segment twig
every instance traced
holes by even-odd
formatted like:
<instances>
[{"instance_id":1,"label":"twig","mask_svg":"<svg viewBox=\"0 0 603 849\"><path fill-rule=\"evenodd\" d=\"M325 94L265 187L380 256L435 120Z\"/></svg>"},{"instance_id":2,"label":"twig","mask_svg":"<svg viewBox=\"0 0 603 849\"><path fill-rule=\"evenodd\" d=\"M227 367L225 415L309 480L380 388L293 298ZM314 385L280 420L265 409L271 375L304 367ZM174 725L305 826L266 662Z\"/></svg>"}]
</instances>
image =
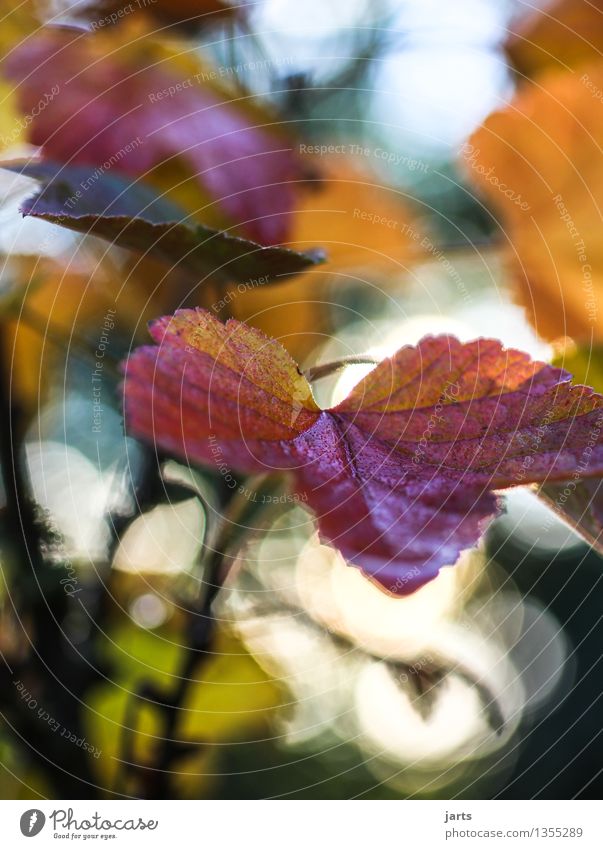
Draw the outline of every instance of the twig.
<instances>
[{"instance_id":1,"label":"twig","mask_svg":"<svg viewBox=\"0 0 603 849\"><path fill-rule=\"evenodd\" d=\"M247 523L261 510L265 515L269 503L261 498L257 501L246 497L240 489L227 505L222 524L222 530L214 549L207 556L205 590L199 609L190 613L188 627L188 641L178 676L178 682L172 693L167 696L146 683L130 701L123 724L127 726L122 745L122 761L139 773L143 798L167 798L169 794L170 770L175 760L192 747L204 742L178 740L176 736L177 722L191 684L195 682L194 673L210 656L216 632L216 623L212 606L248 533ZM160 744L153 766L136 765L134 758L133 733L138 706L146 701L153 704L163 713L163 726ZM282 485L283 477L278 475L264 475L257 478L248 486L261 495L263 490L271 491Z\"/></svg>"}]
</instances>

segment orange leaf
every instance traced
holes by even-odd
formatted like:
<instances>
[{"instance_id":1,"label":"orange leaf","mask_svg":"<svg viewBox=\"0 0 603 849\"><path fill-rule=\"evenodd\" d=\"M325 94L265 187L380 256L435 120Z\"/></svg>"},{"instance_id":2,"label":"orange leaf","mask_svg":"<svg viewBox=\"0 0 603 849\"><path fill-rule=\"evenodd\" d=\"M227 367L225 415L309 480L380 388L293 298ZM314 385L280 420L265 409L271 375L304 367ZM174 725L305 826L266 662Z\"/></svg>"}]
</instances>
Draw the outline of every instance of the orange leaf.
<instances>
[{"instance_id":1,"label":"orange leaf","mask_svg":"<svg viewBox=\"0 0 603 849\"><path fill-rule=\"evenodd\" d=\"M603 126L601 119L603 92L603 63L586 68L583 75L550 73L535 84L525 86L506 108L489 116L462 151L463 163L468 174L490 201L500 224L506 252L517 283L521 302L526 306L538 332L549 337L565 335L602 340L603 336L601 301L603 293L603 244L601 240L603 201Z\"/></svg>"},{"instance_id":2,"label":"orange leaf","mask_svg":"<svg viewBox=\"0 0 603 849\"><path fill-rule=\"evenodd\" d=\"M330 334L329 304L349 280L378 281L380 286L397 286L405 271L425 253L420 244L426 234L403 193L385 185L375 175L352 166L347 157L320 159L316 181L308 183L311 189L300 195L293 217L291 238L285 245L301 252L319 244L326 251L327 263L280 285L278 293L266 286L250 287L242 294L235 289L229 299L232 314L240 320L249 321L269 335L281 338L285 346L297 356L304 356L308 343L316 345L316 334Z\"/></svg>"},{"instance_id":3,"label":"orange leaf","mask_svg":"<svg viewBox=\"0 0 603 849\"><path fill-rule=\"evenodd\" d=\"M534 9L511 24L511 34L505 47L517 71L527 76L534 76L549 69L574 70L582 64L600 57L603 49L603 2L599 0L556 0L542 8Z\"/></svg>"},{"instance_id":4,"label":"orange leaf","mask_svg":"<svg viewBox=\"0 0 603 849\"><path fill-rule=\"evenodd\" d=\"M419 253L418 228L410 227L411 215L406 196L403 192L385 184L373 173L358 169L346 158L320 160L318 177L314 191L309 191L301 198L294 216L293 230L287 246L301 249L301 245L320 244L328 253L330 268L339 270L365 267L386 269L394 273L403 269L409 256L415 256Z\"/></svg>"}]
</instances>

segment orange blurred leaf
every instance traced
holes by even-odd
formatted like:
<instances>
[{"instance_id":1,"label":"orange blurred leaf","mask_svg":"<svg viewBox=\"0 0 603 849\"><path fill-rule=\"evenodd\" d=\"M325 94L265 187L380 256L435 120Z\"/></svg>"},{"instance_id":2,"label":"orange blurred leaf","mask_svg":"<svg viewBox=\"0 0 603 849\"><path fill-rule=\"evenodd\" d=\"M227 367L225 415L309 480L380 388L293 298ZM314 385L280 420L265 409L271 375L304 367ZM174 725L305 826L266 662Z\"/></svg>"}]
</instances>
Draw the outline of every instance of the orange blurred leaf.
<instances>
[{"instance_id":1,"label":"orange blurred leaf","mask_svg":"<svg viewBox=\"0 0 603 849\"><path fill-rule=\"evenodd\" d=\"M353 165L347 157L319 159L315 181L309 183L310 189L300 196L293 217L291 238L285 244L300 252L318 245L326 251L327 263L323 266L311 267L301 275L278 287L278 293L270 287L251 287L242 294L234 288L229 297L230 312L238 319L250 322L271 336L282 339L283 344L297 357L305 356L309 344L315 345L317 336L327 336L332 330L329 321L329 304L350 281L378 282L380 286L398 286L407 271L425 252L421 245L426 232L403 193L382 183L378 177Z\"/></svg>"},{"instance_id":2,"label":"orange blurred leaf","mask_svg":"<svg viewBox=\"0 0 603 849\"><path fill-rule=\"evenodd\" d=\"M534 8L511 24L511 32L506 45L507 52L516 69L522 74L531 78L549 69L556 69L560 71L575 70L582 64L600 58L603 48L603 2L599 0L558 0L552 3L546 3L543 8Z\"/></svg>"},{"instance_id":3,"label":"orange blurred leaf","mask_svg":"<svg viewBox=\"0 0 603 849\"><path fill-rule=\"evenodd\" d=\"M603 243L601 239L603 200L603 63L588 66L583 75L551 73L522 88L507 107L490 115L462 150L463 165L470 178L482 191L491 203L502 231L504 247L516 282L520 301L526 308L538 332L545 337L572 336L584 339L603 339L601 300L603 293Z\"/></svg>"},{"instance_id":4,"label":"orange blurred leaf","mask_svg":"<svg viewBox=\"0 0 603 849\"><path fill-rule=\"evenodd\" d=\"M393 273L405 269L408 258L417 256L420 251L417 229L411 227L411 213L406 196L403 192L385 184L374 174L360 170L347 159L326 160L319 161L319 172L313 191L309 191L301 198L294 216L291 236L287 244L300 250L302 245L321 244L328 252L330 268L334 270L372 268L378 267Z\"/></svg>"}]
</instances>

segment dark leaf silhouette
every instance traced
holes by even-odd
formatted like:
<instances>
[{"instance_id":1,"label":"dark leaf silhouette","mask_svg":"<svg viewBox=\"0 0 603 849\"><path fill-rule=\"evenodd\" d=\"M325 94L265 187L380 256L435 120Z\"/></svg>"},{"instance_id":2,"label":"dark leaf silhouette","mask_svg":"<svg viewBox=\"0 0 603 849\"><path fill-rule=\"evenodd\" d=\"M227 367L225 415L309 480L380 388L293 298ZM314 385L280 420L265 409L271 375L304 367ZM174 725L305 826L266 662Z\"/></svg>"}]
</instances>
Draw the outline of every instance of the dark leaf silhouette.
<instances>
[{"instance_id":1,"label":"dark leaf silhouette","mask_svg":"<svg viewBox=\"0 0 603 849\"><path fill-rule=\"evenodd\" d=\"M82 233L94 235L141 254L154 256L199 278L210 277L221 282L240 282L251 279L261 279L263 285L276 282L322 261L323 255L319 251L303 253L280 247L267 247L191 222L186 213L139 181L132 182L115 174L100 173L82 166L61 166L50 163L15 163L10 170L40 179L43 187L21 205L22 215L40 218Z\"/></svg>"}]
</instances>

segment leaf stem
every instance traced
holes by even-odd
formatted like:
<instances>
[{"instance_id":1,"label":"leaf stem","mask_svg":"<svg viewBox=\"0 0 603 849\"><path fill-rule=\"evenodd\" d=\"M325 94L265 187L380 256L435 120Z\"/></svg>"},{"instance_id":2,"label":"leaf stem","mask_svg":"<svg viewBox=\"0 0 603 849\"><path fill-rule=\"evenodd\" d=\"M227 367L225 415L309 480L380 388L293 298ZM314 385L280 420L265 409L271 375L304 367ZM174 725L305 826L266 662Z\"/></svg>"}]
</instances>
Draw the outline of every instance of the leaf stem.
<instances>
[{"instance_id":1,"label":"leaf stem","mask_svg":"<svg viewBox=\"0 0 603 849\"><path fill-rule=\"evenodd\" d=\"M341 370L350 365L377 365L379 361L373 357L366 355L353 355L348 357L344 357L338 360L314 366L306 370L304 374L307 379L310 383L329 376Z\"/></svg>"}]
</instances>

